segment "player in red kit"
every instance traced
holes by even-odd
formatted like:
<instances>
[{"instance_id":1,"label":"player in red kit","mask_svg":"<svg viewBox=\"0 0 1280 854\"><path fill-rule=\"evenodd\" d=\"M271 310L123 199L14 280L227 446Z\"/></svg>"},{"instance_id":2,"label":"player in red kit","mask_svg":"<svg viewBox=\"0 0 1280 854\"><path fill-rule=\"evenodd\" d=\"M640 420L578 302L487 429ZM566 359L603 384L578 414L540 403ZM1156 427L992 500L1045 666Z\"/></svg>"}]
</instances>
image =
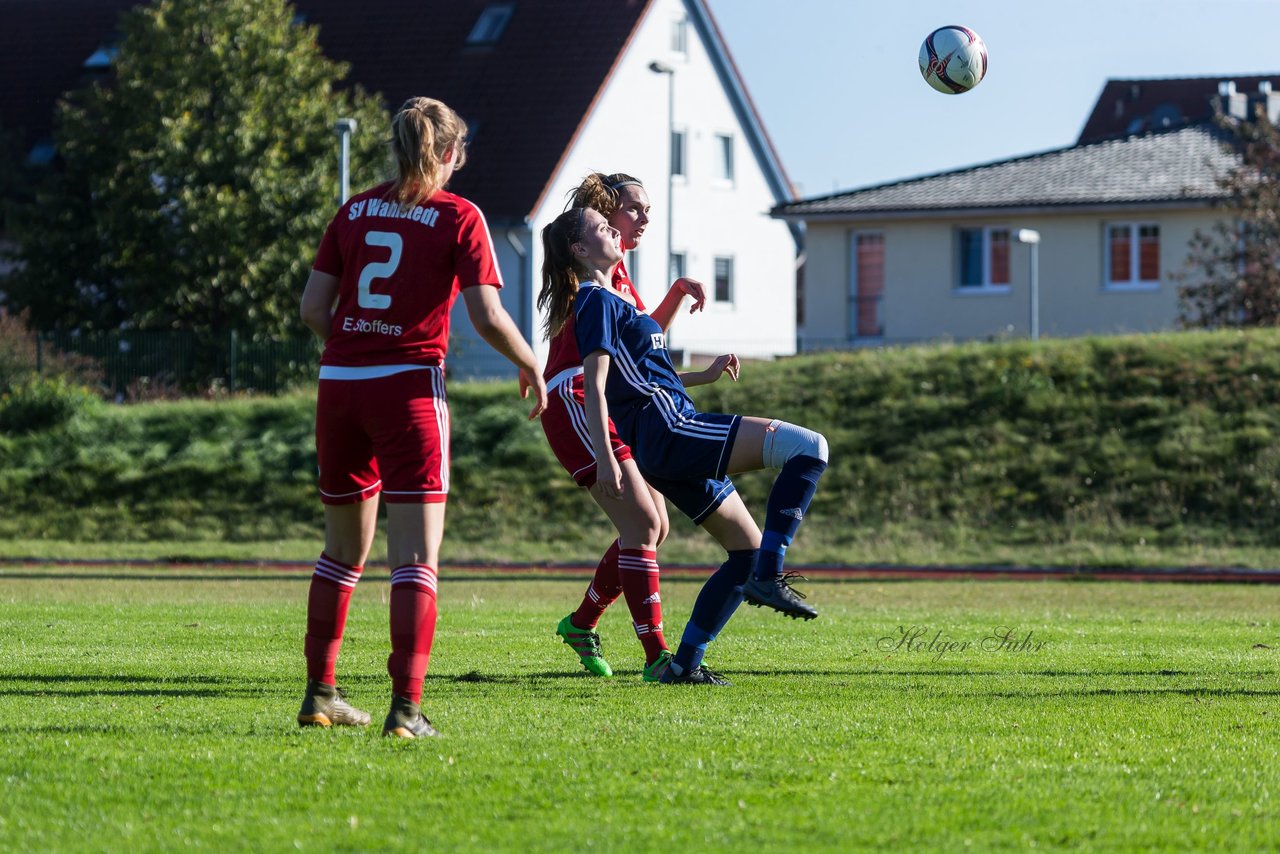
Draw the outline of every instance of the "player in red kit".
<instances>
[{"instance_id":1,"label":"player in red kit","mask_svg":"<svg viewBox=\"0 0 1280 854\"><path fill-rule=\"evenodd\" d=\"M445 104L425 97L407 100L392 120L391 148L397 162L397 178L356 195L344 203L326 230L300 304L303 321L325 341L319 378L316 433L320 493L325 512L325 546L310 583L305 648L309 681L298 719L300 726L367 725L370 715L351 706L336 684L335 669L350 598L373 542L379 494L386 500L388 561L391 567L390 613L392 701L382 734L412 739L437 734L419 707L435 627L437 571L449 482L449 418L444 371L451 308L460 291L470 319L481 336L519 369L521 397L535 390L534 418L546 407L546 391L534 354L499 301L502 282L486 221L476 205L443 189L465 158L466 124Z\"/></svg>"},{"instance_id":2,"label":"player in red kit","mask_svg":"<svg viewBox=\"0 0 1280 854\"><path fill-rule=\"evenodd\" d=\"M578 609L561 620L555 631L578 655L584 669L599 676L612 676L612 668L604 658L596 626L607 607L623 594L646 659L642 679L656 682L670 659L663 631L656 548L667 536L669 521L663 496L645 484L626 444L611 430L610 443L629 486L620 498L604 498L596 487L596 463L585 416L582 361L575 337L573 320L572 316L551 340L545 373L549 394L548 406L541 421L554 455L579 485L587 488L620 534L604 555ZM635 250L649 222L650 202L642 183L631 175L590 173L572 193L571 205L598 209L620 233L624 250ZM669 327L686 295L694 298L689 312L701 311L706 301L702 284L690 278L677 279L651 316L665 329ZM711 382L727 371L736 376L737 364L726 357L705 370L682 375L688 386ZM645 308L622 262L613 272L613 285L643 312Z\"/></svg>"}]
</instances>

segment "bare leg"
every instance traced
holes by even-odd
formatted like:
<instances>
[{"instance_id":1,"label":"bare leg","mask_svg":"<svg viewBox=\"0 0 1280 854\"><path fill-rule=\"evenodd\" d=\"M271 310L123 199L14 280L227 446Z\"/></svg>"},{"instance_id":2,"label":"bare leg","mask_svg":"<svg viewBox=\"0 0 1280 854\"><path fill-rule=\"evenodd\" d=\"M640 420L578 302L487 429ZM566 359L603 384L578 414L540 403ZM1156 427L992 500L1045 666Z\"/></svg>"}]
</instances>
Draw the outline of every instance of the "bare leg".
<instances>
[{"instance_id":1,"label":"bare leg","mask_svg":"<svg viewBox=\"0 0 1280 854\"><path fill-rule=\"evenodd\" d=\"M351 566L362 566L366 561L371 548L376 528L378 501L376 496L360 503L324 506L325 520L325 553L335 560Z\"/></svg>"},{"instance_id":2,"label":"bare leg","mask_svg":"<svg viewBox=\"0 0 1280 854\"><path fill-rule=\"evenodd\" d=\"M659 519L659 530L656 544L660 547L667 537L669 533L670 525L669 517L664 496L655 488L647 484L649 492Z\"/></svg>"},{"instance_id":3,"label":"bare leg","mask_svg":"<svg viewBox=\"0 0 1280 854\"><path fill-rule=\"evenodd\" d=\"M702 527L728 551L735 551L758 548L761 540L761 532L738 492L734 491L728 495L720 506L702 523Z\"/></svg>"},{"instance_id":4,"label":"bare leg","mask_svg":"<svg viewBox=\"0 0 1280 854\"><path fill-rule=\"evenodd\" d=\"M438 568L439 553L444 531L446 503L410 504L389 503L387 507L388 529L387 545L389 566L393 568L410 564L418 564Z\"/></svg>"},{"instance_id":5,"label":"bare leg","mask_svg":"<svg viewBox=\"0 0 1280 854\"><path fill-rule=\"evenodd\" d=\"M666 515L665 507L654 500L655 493L644 480L633 459L621 463L623 482L623 496L618 499L606 498L594 484L589 491L593 499L604 511L619 532L621 547L655 550L664 534L661 525Z\"/></svg>"},{"instance_id":6,"label":"bare leg","mask_svg":"<svg viewBox=\"0 0 1280 854\"><path fill-rule=\"evenodd\" d=\"M765 467L763 459L763 449L772 419L745 416L740 419L739 427L730 454L728 470L729 475L759 470Z\"/></svg>"}]
</instances>

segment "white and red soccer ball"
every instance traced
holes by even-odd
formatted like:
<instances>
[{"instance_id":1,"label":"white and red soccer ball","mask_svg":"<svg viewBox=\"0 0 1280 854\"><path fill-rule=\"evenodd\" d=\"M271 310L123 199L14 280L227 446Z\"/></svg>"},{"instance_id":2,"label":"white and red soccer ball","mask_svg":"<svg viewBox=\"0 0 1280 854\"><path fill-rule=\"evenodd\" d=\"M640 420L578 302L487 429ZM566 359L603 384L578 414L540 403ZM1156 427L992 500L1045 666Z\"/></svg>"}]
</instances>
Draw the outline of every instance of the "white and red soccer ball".
<instances>
[{"instance_id":1,"label":"white and red soccer ball","mask_svg":"<svg viewBox=\"0 0 1280 854\"><path fill-rule=\"evenodd\" d=\"M919 66L921 74L931 87L946 94L958 94L966 92L978 85L986 74L988 62L986 46L980 36L965 26L944 26L929 34L922 44L919 55Z\"/></svg>"}]
</instances>

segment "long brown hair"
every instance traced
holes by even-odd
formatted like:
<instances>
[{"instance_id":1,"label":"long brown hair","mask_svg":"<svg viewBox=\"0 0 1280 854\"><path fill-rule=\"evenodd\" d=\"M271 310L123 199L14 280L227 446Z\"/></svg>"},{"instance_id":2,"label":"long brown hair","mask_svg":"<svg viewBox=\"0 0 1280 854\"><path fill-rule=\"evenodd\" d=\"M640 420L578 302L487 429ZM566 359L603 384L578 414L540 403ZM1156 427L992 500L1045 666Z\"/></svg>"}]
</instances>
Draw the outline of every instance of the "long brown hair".
<instances>
[{"instance_id":1,"label":"long brown hair","mask_svg":"<svg viewBox=\"0 0 1280 854\"><path fill-rule=\"evenodd\" d=\"M444 185L439 176L445 156L451 147L456 146L454 171L461 169L466 159L464 143L468 127L455 111L439 100L423 97L408 99L393 118L391 124L391 148L397 164L397 176L390 195L403 206L411 206L429 198Z\"/></svg>"},{"instance_id":2,"label":"long brown hair","mask_svg":"<svg viewBox=\"0 0 1280 854\"><path fill-rule=\"evenodd\" d=\"M625 173L606 174L593 171L583 179L579 186L570 192L570 205L574 207L589 207L599 211L607 220L617 211L621 203L621 188L630 185L644 186L640 180Z\"/></svg>"},{"instance_id":3,"label":"long brown hair","mask_svg":"<svg viewBox=\"0 0 1280 854\"><path fill-rule=\"evenodd\" d=\"M546 311L543 325L544 335L548 340L558 335L572 313L578 285L577 266L571 247L581 239L586 207L570 207L542 229L541 236L543 248L542 283L536 304L539 311Z\"/></svg>"}]
</instances>

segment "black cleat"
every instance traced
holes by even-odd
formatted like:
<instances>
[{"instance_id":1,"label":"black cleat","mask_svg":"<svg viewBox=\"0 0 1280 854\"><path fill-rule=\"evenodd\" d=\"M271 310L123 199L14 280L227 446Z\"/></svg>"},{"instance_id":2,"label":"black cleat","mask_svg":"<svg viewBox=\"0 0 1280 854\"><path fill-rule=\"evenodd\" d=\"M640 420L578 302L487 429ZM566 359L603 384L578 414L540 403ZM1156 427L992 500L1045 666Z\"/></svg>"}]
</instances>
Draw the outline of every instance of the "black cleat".
<instances>
[{"instance_id":1,"label":"black cleat","mask_svg":"<svg viewBox=\"0 0 1280 854\"><path fill-rule=\"evenodd\" d=\"M370 721L370 714L355 708L346 702L345 693L342 688L313 680L309 680L303 702L297 717L299 726L318 726L326 728L337 725L342 726L366 726Z\"/></svg>"},{"instance_id":2,"label":"black cleat","mask_svg":"<svg viewBox=\"0 0 1280 854\"><path fill-rule=\"evenodd\" d=\"M393 695L391 708L384 724L383 735L407 739L433 737L439 734L428 719L422 715L419 706L402 697Z\"/></svg>"},{"instance_id":3,"label":"black cleat","mask_svg":"<svg viewBox=\"0 0 1280 854\"><path fill-rule=\"evenodd\" d=\"M790 572L776 579L762 581L753 577L743 585L744 600L755 607L768 607L794 618L810 620L818 616L817 610L803 602L805 595L791 587L791 579L805 580L803 576Z\"/></svg>"},{"instance_id":4,"label":"black cleat","mask_svg":"<svg viewBox=\"0 0 1280 854\"><path fill-rule=\"evenodd\" d=\"M725 686L731 686L731 682L703 665L684 672L679 675L675 674L670 666L665 670L659 680L660 684L691 684Z\"/></svg>"}]
</instances>

